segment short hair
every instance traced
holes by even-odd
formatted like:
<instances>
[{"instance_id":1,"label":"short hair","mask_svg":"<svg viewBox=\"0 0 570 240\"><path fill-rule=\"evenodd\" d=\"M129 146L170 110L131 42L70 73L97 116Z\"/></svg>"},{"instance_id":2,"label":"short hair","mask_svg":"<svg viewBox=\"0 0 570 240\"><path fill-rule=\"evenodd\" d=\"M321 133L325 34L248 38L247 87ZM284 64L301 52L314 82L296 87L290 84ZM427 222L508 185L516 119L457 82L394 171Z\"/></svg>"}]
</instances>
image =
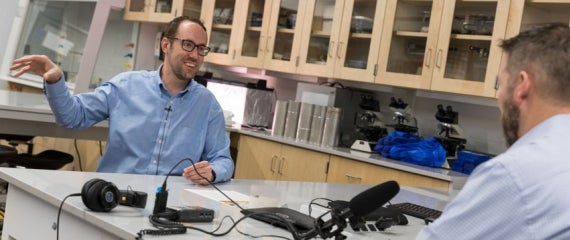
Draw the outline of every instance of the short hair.
<instances>
[{"instance_id":1,"label":"short hair","mask_svg":"<svg viewBox=\"0 0 570 240\"><path fill-rule=\"evenodd\" d=\"M557 103L565 105L570 104L570 28L567 24L559 23L552 23L534 27L520 33L515 37L502 41L500 46L508 56L508 60L506 68L509 73L513 76L522 70L526 71L536 79L537 93L543 98L552 100Z\"/></svg>"},{"instance_id":2,"label":"short hair","mask_svg":"<svg viewBox=\"0 0 570 240\"><path fill-rule=\"evenodd\" d=\"M185 21L189 21L195 23L197 23L206 33L207 31L205 25L198 19L192 17L186 16L179 16L170 21L167 26L165 31L164 32L164 37L171 38L175 38L180 24Z\"/></svg>"}]
</instances>

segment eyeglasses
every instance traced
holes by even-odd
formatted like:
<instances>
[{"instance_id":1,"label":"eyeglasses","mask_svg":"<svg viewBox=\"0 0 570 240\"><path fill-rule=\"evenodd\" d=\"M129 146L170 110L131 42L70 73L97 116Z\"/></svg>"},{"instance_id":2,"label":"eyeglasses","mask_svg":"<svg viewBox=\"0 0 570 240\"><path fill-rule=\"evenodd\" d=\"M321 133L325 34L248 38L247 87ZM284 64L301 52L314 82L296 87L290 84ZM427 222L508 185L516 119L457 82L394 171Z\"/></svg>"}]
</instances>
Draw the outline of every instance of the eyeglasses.
<instances>
[{"instance_id":1,"label":"eyeglasses","mask_svg":"<svg viewBox=\"0 0 570 240\"><path fill-rule=\"evenodd\" d=\"M197 48L197 53L201 56L205 56L209 53L210 49L211 48L203 45L196 45L193 41L185 39L181 39L173 37L169 37L169 39L178 40L182 41L181 42L182 49L183 49L186 51L190 52Z\"/></svg>"}]
</instances>

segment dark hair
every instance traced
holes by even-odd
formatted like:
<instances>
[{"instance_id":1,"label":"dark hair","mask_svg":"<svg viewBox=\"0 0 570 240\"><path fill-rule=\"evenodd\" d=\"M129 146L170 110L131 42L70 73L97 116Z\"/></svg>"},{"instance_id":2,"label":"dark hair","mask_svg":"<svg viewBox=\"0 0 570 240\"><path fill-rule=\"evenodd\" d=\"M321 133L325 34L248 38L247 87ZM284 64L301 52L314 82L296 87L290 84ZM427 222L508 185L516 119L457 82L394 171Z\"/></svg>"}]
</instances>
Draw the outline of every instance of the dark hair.
<instances>
[{"instance_id":1,"label":"dark hair","mask_svg":"<svg viewBox=\"0 0 570 240\"><path fill-rule=\"evenodd\" d=\"M524 31L512 38L503 41L500 46L508 56L508 66L506 67L510 75L513 76L524 70L530 74L536 80L537 92L541 97L550 99L558 103L566 104L570 104L570 28L567 24L557 23L552 23L539 26Z\"/></svg>"},{"instance_id":2,"label":"dark hair","mask_svg":"<svg viewBox=\"0 0 570 240\"><path fill-rule=\"evenodd\" d=\"M196 23L200 26L201 26L204 31L207 32L206 28L202 22L198 19L192 17L186 16L179 16L170 21L167 26L165 31L164 32L164 37L171 38L176 37L177 32L180 24L185 21L189 21L195 23Z\"/></svg>"}]
</instances>

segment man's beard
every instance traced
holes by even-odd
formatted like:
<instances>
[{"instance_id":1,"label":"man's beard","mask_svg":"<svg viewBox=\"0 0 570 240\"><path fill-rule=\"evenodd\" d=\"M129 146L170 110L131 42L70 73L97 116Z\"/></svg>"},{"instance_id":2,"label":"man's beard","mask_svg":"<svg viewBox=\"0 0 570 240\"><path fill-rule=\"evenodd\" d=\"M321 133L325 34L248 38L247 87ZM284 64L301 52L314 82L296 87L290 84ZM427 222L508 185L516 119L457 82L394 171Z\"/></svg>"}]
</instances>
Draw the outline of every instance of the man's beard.
<instances>
[{"instance_id":1,"label":"man's beard","mask_svg":"<svg viewBox=\"0 0 570 240\"><path fill-rule=\"evenodd\" d=\"M508 147L515 143L519 138L518 132L519 128L520 109L515 105L510 97L503 105L504 111L501 116L501 120L504 136Z\"/></svg>"}]
</instances>

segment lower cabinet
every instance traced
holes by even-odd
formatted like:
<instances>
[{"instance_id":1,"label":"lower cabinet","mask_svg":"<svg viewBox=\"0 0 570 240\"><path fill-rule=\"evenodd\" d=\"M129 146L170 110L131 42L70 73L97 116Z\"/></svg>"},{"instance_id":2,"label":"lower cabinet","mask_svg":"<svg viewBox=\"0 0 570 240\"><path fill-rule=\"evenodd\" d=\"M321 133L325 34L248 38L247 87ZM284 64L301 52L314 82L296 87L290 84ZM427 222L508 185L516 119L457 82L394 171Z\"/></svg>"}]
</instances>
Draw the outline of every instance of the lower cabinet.
<instances>
[{"instance_id":1,"label":"lower cabinet","mask_svg":"<svg viewBox=\"0 0 570 240\"><path fill-rule=\"evenodd\" d=\"M329 156L330 155L313 151L248 136L241 135L239 140L236 169L234 177L237 179L262 179L277 180L300 181L325 182L327 177L327 171Z\"/></svg>"},{"instance_id":2,"label":"lower cabinet","mask_svg":"<svg viewBox=\"0 0 570 240\"><path fill-rule=\"evenodd\" d=\"M402 186L410 186L448 189L450 182L416 174L340 157L275 142L246 135L240 134L234 179L256 179L321 182L363 184L378 184L390 180L395 180Z\"/></svg>"},{"instance_id":3,"label":"lower cabinet","mask_svg":"<svg viewBox=\"0 0 570 240\"><path fill-rule=\"evenodd\" d=\"M327 182L336 183L369 184L378 184L386 181L393 180L397 181L400 186L414 186L419 187L442 188L448 189L450 182L416 174L376 165L331 155L329 165L330 165L327 178Z\"/></svg>"}]
</instances>

